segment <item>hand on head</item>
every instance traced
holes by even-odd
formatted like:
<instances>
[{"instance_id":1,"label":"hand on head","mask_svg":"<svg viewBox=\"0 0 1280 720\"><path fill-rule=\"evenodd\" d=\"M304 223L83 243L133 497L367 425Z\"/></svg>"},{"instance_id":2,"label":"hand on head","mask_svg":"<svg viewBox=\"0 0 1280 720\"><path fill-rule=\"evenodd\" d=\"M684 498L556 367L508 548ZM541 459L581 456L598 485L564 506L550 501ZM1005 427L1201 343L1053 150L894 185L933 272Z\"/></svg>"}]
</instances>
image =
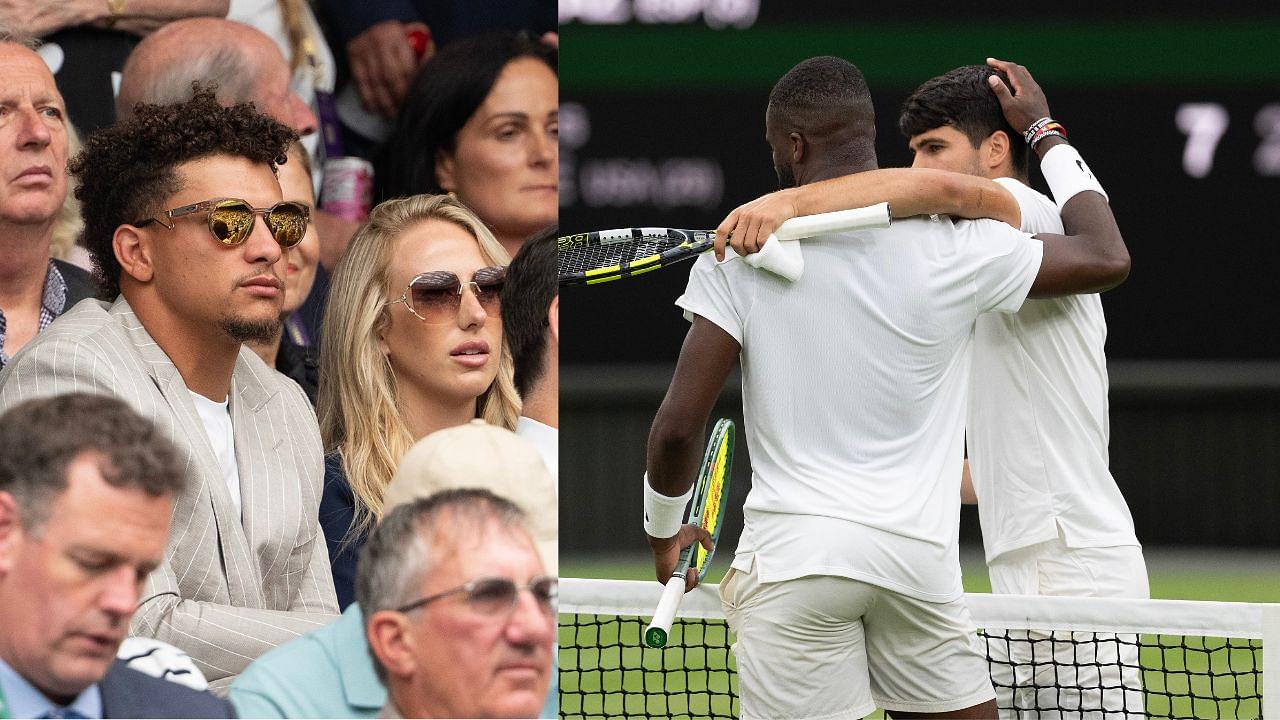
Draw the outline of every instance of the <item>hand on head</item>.
<instances>
[{"instance_id":1,"label":"hand on head","mask_svg":"<svg viewBox=\"0 0 1280 720\"><path fill-rule=\"evenodd\" d=\"M1012 91L996 76L989 77L988 82L998 99L1010 125L1019 132L1024 132L1036 121L1050 116L1047 100L1042 90L1025 67L1011 62L988 58L987 64L1008 74Z\"/></svg>"}]
</instances>

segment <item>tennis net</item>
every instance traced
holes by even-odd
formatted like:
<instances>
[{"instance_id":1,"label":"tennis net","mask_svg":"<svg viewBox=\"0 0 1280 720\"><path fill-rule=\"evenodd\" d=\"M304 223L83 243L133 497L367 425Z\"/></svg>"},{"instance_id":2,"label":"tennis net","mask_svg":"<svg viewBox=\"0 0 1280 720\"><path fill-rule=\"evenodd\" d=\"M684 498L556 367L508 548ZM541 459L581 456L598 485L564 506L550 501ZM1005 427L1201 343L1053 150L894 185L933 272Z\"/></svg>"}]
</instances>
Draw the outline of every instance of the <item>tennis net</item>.
<instances>
[{"instance_id":1,"label":"tennis net","mask_svg":"<svg viewBox=\"0 0 1280 720\"><path fill-rule=\"evenodd\" d=\"M1262 718L1264 697L1280 706L1280 672L1263 677L1264 661L1280 669L1280 605L1197 601L1005 596L970 593L966 598L985 650L1002 717L1083 718ZM647 582L563 578L560 590L560 717L565 718L734 718L738 716L737 677L730 648L733 641L713 586L701 587L685 597L665 649L643 647L642 633L661 593L660 584Z\"/></svg>"}]
</instances>

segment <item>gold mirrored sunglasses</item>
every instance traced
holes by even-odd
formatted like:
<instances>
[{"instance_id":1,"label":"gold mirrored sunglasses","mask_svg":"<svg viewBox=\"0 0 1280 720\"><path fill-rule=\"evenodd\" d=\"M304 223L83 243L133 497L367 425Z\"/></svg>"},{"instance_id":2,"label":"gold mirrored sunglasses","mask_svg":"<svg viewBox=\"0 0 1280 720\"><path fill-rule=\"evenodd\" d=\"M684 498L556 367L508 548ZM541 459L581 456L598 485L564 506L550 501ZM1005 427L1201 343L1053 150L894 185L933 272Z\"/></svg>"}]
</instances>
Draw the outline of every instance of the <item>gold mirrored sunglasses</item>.
<instances>
[{"instance_id":1,"label":"gold mirrored sunglasses","mask_svg":"<svg viewBox=\"0 0 1280 720\"><path fill-rule=\"evenodd\" d=\"M143 227L153 222L172 230L177 218L201 212L206 213L209 232L222 244L228 246L238 245L245 241L252 231L258 215L262 216L270 232L282 248L290 248L298 244L304 238L310 217L310 209L301 203L290 201L281 202L267 208L256 208L244 200L232 198L217 198L175 208L160 213L168 222L158 217L146 218L132 224L137 227Z\"/></svg>"}]
</instances>

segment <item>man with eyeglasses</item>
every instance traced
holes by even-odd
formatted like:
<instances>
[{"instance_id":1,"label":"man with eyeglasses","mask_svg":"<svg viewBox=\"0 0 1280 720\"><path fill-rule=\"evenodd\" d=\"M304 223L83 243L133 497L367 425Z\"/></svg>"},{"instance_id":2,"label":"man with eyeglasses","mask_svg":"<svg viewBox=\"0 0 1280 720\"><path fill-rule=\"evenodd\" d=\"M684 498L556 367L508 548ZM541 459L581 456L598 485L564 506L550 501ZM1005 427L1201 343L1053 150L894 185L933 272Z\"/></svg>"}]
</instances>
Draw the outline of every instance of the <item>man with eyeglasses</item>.
<instances>
[{"instance_id":1,"label":"man with eyeglasses","mask_svg":"<svg viewBox=\"0 0 1280 720\"><path fill-rule=\"evenodd\" d=\"M412 646L426 663L428 657L447 657L449 667L423 671L433 675L429 696L451 700L431 708L398 704L406 716L497 717L498 705L461 706L460 701L497 702L512 695L508 682L513 675L541 678L542 695L519 708L515 716L548 718L558 718L550 635L544 641L535 618L528 613L528 594L514 589L517 584L546 601L555 587L538 576L556 577L558 518L554 482L533 446L508 430L477 421L439 431L416 443L406 454L384 496L385 518L422 499L452 493L503 499L501 503L485 501L472 513L473 499L449 511L458 518L437 527L448 532L404 536L404 529L391 532L401 539L388 545L385 533L380 549L361 555L356 599L336 623L262 656L231 685L230 697L240 716L260 718L375 718L388 702L388 687L398 682L380 678L369 646L382 640L366 641L366 628L379 628L391 646L411 636L421 638ZM484 519L504 502L519 508L523 521L488 532ZM392 652L387 678L410 660ZM402 557L385 558L389 546ZM520 671L506 668L516 658ZM547 616L549 627L554 627L554 613ZM511 515L509 508L498 513L499 518ZM505 547L496 557L490 550Z\"/></svg>"},{"instance_id":2,"label":"man with eyeglasses","mask_svg":"<svg viewBox=\"0 0 1280 720\"><path fill-rule=\"evenodd\" d=\"M365 610L367 637L377 671L388 688L388 700L379 717L448 718L532 717L542 705L550 679L557 579L547 576L517 507L485 490L448 491L400 506L387 515L365 545L357 579L357 600Z\"/></svg>"},{"instance_id":3,"label":"man with eyeglasses","mask_svg":"<svg viewBox=\"0 0 1280 720\"><path fill-rule=\"evenodd\" d=\"M249 662L269 649L332 621L338 609L317 519L323 458L315 417L300 387L267 367L243 342L273 334L283 298L281 250L299 242L309 220L305 207L283 202L275 171L295 133L246 105L224 107L205 89L186 102L167 106L140 106L132 119L92 135L70 168L79 178L86 244L96 264L101 296L115 300L81 303L38 337L0 373L0 410L32 397L90 390L124 399L177 443L187 475L186 490L176 498L165 560L148 578L130 630L176 645L190 655L215 691L222 691Z\"/></svg>"}]
</instances>

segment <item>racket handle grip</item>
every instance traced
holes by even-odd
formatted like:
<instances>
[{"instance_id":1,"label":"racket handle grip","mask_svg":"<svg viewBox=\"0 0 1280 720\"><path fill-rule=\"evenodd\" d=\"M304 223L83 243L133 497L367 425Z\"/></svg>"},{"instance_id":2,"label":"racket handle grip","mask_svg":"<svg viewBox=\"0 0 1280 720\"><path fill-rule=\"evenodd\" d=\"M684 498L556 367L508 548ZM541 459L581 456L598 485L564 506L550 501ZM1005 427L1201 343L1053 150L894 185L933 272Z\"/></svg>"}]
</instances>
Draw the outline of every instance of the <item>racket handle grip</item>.
<instances>
[{"instance_id":1,"label":"racket handle grip","mask_svg":"<svg viewBox=\"0 0 1280 720\"><path fill-rule=\"evenodd\" d=\"M890 227L890 212L888 203L884 202L871 206L793 218L782 223L774 233L774 237L784 241L801 239L828 233L869 229L881 229Z\"/></svg>"},{"instance_id":2,"label":"racket handle grip","mask_svg":"<svg viewBox=\"0 0 1280 720\"><path fill-rule=\"evenodd\" d=\"M790 281L796 281L803 273L804 261L797 240L827 233L866 229L880 229L890 227L890 212L888 202L871 206L793 218L785 222L767 239L758 252L746 256L745 261L753 267L768 270Z\"/></svg>"},{"instance_id":3,"label":"racket handle grip","mask_svg":"<svg viewBox=\"0 0 1280 720\"><path fill-rule=\"evenodd\" d=\"M669 579L665 586L651 622L646 629L644 637L646 643L649 647L658 648L664 647L676 614L684 594L686 581L683 574L676 574Z\"/></svg>"}]
</instances>

